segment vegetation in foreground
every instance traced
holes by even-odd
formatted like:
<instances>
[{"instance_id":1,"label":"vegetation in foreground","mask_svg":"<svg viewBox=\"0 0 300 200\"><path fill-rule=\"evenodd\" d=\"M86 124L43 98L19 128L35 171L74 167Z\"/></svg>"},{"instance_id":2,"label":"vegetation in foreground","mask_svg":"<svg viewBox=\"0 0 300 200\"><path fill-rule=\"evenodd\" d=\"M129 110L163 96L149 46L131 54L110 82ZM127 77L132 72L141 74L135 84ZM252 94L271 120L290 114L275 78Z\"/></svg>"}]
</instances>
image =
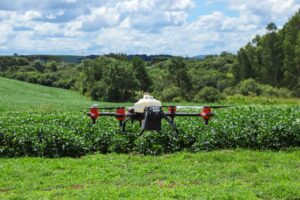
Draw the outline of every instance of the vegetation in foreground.
<instances>
[{"instance_id":1,"label":"vegetation in foreground","mask_svg":"<svg viewBox=\"0 0 300 200\"><path fill-rule=\"evenodd\" d=\"M184 149L195 152L206 150L241 148L264 149L281 149L300 146L300 107L295 105L265 106L238 106L221 110L215 110L216 114L209 126L205 126L200 118L184 118L176 119L179 130L178 134L171 130L167 124L163 123L163 129L160 133L154 132L145 133L142 137L138 137L139 129L138 125L128 126L128 132L124 134L120 133L117 120L110 118L101 118L95 126L91 126L91 121L86 115L87 107L92 103L75 93L63 90L38 86L6 79L0 79L3 86L3 95L0 101L5 102L0 108L6 112L0 112L0 156L44 156L48 157L71 156L76 157L95 152L105 153L110 152L126 153L135 152L145 154L158 154L176 152Z\"/></svg>"},{"instance_id":2,"label":"vegetation in foreground","mask_svg":"<svg viewBox=\"0 0 300 200\"><path fill-rule=\"evenodd\" d=\"M119 155L115 154L86 156L79 159L65 158L56 159L34 158L0 159L0 199L300 199L300 167L300 151L296 150L292 152L280 152L237 150L230 151L203 152L195 154L187 153L179 153L161 156Z\"/></svg>"},{"instance_id":3,"label":"vegetation in foreground","mask_svg":"<svg viewBox=\"0 0 300 200\"><path fill-rule=\"evenodd\" d=\"M49 157L72 156L76 157L95 152L108 153L108 152L127 153L135 152L138 153L155 155L185 150L196 152L223 149L245 148L256 149L274 149L276 150L300 146L300 107L294 106L254 106L248 107L238 106L233 108L220 110L216 111L216 115L209 125L205 126L201 118L181 118L176 120L179 133L174 132L164 121L162 131L158 132L146 132L140 137L138 124L128 125L128 129L126 133L121 133L117 120L110 118L100 118L98 122L95 126L91 125L91 121L84 113L76 112L62 112L40 113L31 112L25 113L17 113L13 112L0 114L0 156L44 156Z\"/></svg>"}]
</instances>

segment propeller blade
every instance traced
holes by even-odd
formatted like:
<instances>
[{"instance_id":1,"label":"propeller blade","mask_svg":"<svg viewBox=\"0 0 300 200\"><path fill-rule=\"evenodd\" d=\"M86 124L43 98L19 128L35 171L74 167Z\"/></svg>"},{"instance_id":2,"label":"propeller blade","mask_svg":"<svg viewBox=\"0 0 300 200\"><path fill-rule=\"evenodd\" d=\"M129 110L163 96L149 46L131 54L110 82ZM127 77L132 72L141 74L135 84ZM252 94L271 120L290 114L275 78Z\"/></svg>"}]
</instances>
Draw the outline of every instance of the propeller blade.
<instances>
[{"instance_id":1,"label":"propeller blade","mask_svg":"<svg viewBox=\"0 0 300 200\"><path fill-rule=\"evenodd\" d=\"M175 106L179 109L201 109L205 106Z\"/></svg>"},{"instance_id":2,"label":"propeller blade","mask_svg":"<svg viewBox=\"0 0 300 200\"><path fill-rule=\"evenodd\" d=\"M234 107L232 106L225 105L223 106L207 106L214 109L218 109L223 108Z\"/></svg>"},{"instance_id":3,"label":"propeller blade","mask_svg":"<svg viewBox=\"0 0 300 200\"><path fill-rule=\"evenodd\" d=\"M223 105L207 106L183 106L177 105L179 106L174 106L178 109L202 109L204 107L209 107L213 109L217 109L231 107L233 106ZM172 107L170 106L161 106L164 107Z\"/></svg>"},{"instance_id":4,"label":"propeller blade","mask_svg":"<svg viewBox=\"0 0 300 200\"><path fill-rule=\"evenodd\" d=\"M91 106L90 108L86 108L86 109L95 108L105 110L112 110L122 108L128 108L126 107L121 106L115 107L105 107Z\"/></svg>"}]
</instances>

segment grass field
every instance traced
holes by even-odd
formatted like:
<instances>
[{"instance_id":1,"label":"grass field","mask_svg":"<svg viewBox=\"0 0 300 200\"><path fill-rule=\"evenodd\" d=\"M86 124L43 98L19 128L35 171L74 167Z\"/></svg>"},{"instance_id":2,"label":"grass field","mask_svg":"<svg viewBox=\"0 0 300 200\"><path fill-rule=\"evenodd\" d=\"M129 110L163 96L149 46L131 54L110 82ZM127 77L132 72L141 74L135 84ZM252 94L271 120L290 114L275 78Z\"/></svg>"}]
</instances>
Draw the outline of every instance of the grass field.
<instances>
[{"instance_id":1,"label":"grass field","mask_svg":"<svg viewBox=\"0 0 300 200\"><path fill-rule=\"evenodd\" d=\"M22 112L29 111L48 112L61 110L66 111L74 110L77 111L87 110L93 103L97 103L101 105L110 105L110 103L96 102L92 101L81 95L77 92L73 91L56 88L48 87L43 86L0 77L0 112L9 111L18 111Z\"/></svg>"},{"instance_id":2,"label":"grass field","mask_svg":"<svg viewBox=\"0 0 300 200\"><path fill-rule=\"evenodd\" d=\"M14 80L4 78L0 78L0 95L1 93L0 102L0 111L30 111L34 110L39 111L50 111L62 109L71 109L85 107L90 105L91 103L89 100L83 97L78 93L61 89L46 87L42 86Z\"/></svg>"},{"instance_id":3,"label":"grass field","mask_svg":"<svg viewBox=\"0 0 300 200\"><path fill-rule=\"evenodd\" d=\"M225 151L207 152L194 154L188 153L179 153L155 157L151 156L110 154L106 155L91 155L76 159L67 158L55 159L32 158L0 159L1 180L0 185L0 199L122 199L126 198L131 199L300 199L300 151L286 152L261 152L241 150Z\"/></svg>"},{"instance_id":4,"label":"grass field","mask_svg":"<svg viewBox=\"0 0 300 200\"><path fill-rule=\"evenodd\" d=\"M78 158L61 158L55 159L26 157L20 158L0 158L0 199L140 199L300 199L300 149L285 151L258 151L237 149L195 153L183 152L159 156L146 156L135 154L100 154L90 155ZM0 110L4 115L10 111L16 111L25 112L29 111L40 112L65 111L71 109L82 111L82 108L90 106L92 102L75 92L35 85L8 79L0 78ZM298 100L292 100L296 105Z\"/></svg>"}]
</instances>

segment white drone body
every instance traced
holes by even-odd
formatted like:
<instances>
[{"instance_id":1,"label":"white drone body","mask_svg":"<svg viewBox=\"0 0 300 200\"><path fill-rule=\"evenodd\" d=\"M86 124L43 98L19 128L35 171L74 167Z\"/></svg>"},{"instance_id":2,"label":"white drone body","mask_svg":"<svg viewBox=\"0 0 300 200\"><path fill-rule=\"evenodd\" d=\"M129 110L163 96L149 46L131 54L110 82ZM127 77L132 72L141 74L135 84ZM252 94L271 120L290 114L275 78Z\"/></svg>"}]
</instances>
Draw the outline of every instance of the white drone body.
<instances>
[{"instance_id":1,"label":"white drone body","mask_svg":"<svg viewBox=\"0 0 300 200\"><path fill-rule=\"evenodd\" d=\"M145 94L142 99L141 99L137 102L135 103L133 107L134 111L134 112L139 113L144 113L146 107L160 107L162 106L161 102L153 98L154 97L147 94Z\"/></svg>"}]
</instances>

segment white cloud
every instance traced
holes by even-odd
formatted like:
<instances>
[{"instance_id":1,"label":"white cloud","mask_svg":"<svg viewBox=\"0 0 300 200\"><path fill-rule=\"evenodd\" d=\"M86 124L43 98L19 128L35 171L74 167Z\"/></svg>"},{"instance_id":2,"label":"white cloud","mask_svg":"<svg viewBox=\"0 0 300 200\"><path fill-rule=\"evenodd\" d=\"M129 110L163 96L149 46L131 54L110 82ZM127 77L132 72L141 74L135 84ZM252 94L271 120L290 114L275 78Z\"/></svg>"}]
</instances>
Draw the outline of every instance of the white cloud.
<instances>
[{"instance_id":1,"label":"white cloud","mask_svg":"<svg viewBox=\"0 0 300 200\"><path fill-rule=\"evenodd\" d=\"M166 18L166 19L168 22L172 22L175 25L179 25L185 22L188 16L185 12L181 11L166 11L164 14Z\"/></svg>"},{"instance_id":2,"label":"white cloud","mask_svg":"<svg viewBox=\"0 0 300 200\"><path fill-rule=\"evenodd\" d=\"M95 31L100 29L114 26L119 23L123 23L122 27L126 21L128 26L129 21L132 28L145 28L143 29L153 31L154 29L157 31L162 27L170 25L179 25L185 22L187 18L187 10L191 9L195 4L190 0L129 0L127 1L120 1L114 5L103 5L99 8L91 8L89 13L81 16L76 19L77 21L81 21L83 31Z\"/></svg>"},{"instance_id":3,"label":"white cloud","mask_svg":"<svg viewBox=\"0 0 300 200\"><path fill-rule=\"evenodd\" d=\"M0 27L0 33L1 31L0 38L0 48L3 48L2 44L4 44L8 41L8 37L12 32L12 26L11 26L8 24L2 24Z\"/></svg>"},{"instance_id":4,"label":"white cloud","mask_svg":"<svg viewBox=\"0 0 300 200\"><path fill-rule=\"evenodd\" d=\"M185 10L193 8L195 5L195 3L193 1L189 0L176 0L170 3L172 3L172 4L170 8L170 9L175 10Z\"/></svg>"},{"instance_id":5,"label":"white cloud","mask_svg":"<svg viewBox=\"0 0 300 200\"><path fill-rule=\"evenodd\" d=\"M81 16L74 21L80 21L81 23L81 28L84 30L89 31L93 31L98 30L104 27L116 25L119 21L119 14L114 9L107 7L101 7L97 8L92 8L89 15Z\"/></svg>"},{"instance_id":6,"label":"white cloud","mask_svg":"<svg viewBox=\"0 0 300 200\"><path fill-rule=\"evenodd\" d=\"M78 1L76 0L65 0L66 3L76 3Z\"/></svg>"},{"instance_id":7,"label":"white cloud","mask_svg":"<svg viewBox=\"0 0 300 200\"><path fill-rule=\"evenodd\" d=\"M253 23L259 23L264 26L268 23L273 21L279 23L277 24L282 24L288 20L288 18L300 8L300 4L299 0L253 0L249 1L239 0L209 0L215 2L223 2L227 3L229 8L240 13L240 18L246 22Z\"/></svg>"},{"instance_id":8,"label":"white cloud","mask_svg":"<svg viewBox=\"0 0 300 200\"><path fill-rule=\"evenodd\" d=\"M39 17L41 17L41 13L37 11L32 10L30 11L25 12L22 16L19 16L25 21L29 21Z\"/></svg>"},{"instance_id":9,"label":"white cloud","mask_svg":"<svg viewBox=\"0 0 300 200\"><path fill-rule=\"evenodd\" d=\"M109 1L103 0L47 0L43 1L35 0L23 0L13 4L7 0L1 0L0 5L0 45L0 53L7 53L11 54L15 52L28 53L41 53L80 54L83 52L91 54L117 52L132 53L191 55L217 53L227 50L234 52L251 40L255 35L264 33L266 25L273 20L280 27L300 6L299 0L255 0L251 1L239 0L208 0L202 5L196 4L197 0L113 0ZM218 7L210 13L205 15L201 14L196 18L189 18L190 12L202 6L213 6L220 3L224 4L223 11ZM234 11L236 15L227 15L229 11Z\"/></svg>"},{"instance_id":10,"label":"white cloud","mask_svg":"<svg viewBox=\"0 0 300 200\"><path fill-rule=\"evenodd\" d=\"M120 27L123 28L130 28L131 25L130 18L128 17L126 18L120 23Z\"/></svg>"},{"instance_id":11,"label":"white cloud","mask_svg":"<svg viewBox=\"0 0 300 200\"><path fill-rule=\"evenodd\" d=\"M140 4L138 0L133 0L131 1L127 1L118 3L117 6L117 8L118 6L120 10L124 10L128 12L134 12L138 11L138 10L140 6Z\"/></svg>"},{"instance_id":12,"label":"white cloud","mask_svg":"<svg viewBox=\"0 0 300 200\"><path fill-rule=\"evenodd\" d=\"M64 15L65 14L64 10L58 10L57 12L49 14L50 15L46 15L46 18L51 20L56 19L56 18Z\"/></svg>"}]
</instances>

